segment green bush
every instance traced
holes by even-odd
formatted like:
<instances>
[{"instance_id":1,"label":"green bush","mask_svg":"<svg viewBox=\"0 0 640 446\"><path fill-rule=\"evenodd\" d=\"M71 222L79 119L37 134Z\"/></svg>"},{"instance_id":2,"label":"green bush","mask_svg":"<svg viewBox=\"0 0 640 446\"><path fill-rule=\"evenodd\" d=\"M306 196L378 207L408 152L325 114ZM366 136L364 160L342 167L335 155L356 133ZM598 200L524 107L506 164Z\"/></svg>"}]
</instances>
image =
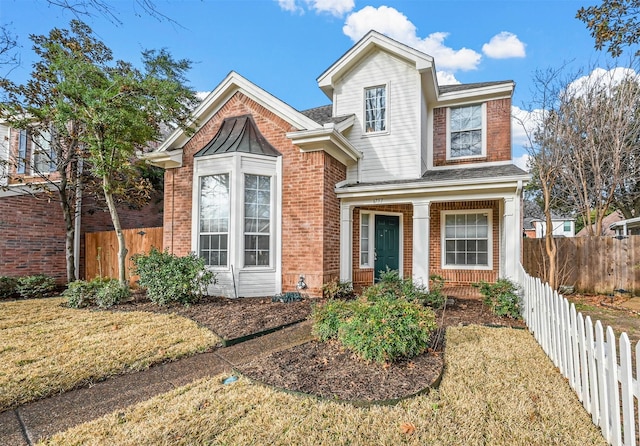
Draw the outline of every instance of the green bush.
<instances>
[{"instance_id":1,"label":"green bush","mask_svg":"<svg viewBox=\"0 0 640 446\"><path fill-rule=\"evenodd\" d=\"M444 284L444 279L435 275L431 276L431 289L428 291L426 286L414 283L411 278L401 278L397 270L388 270L381 273L379 282L367 288L363 291L362 295L366 300L373 301L383 298L401 298L411 302L418 302L436 309L441 308L445 301L445 297L442 291Z\"/></svg>"},{"instance_id":2,"label":"green bush","mask_svg":"<svg viewBox=\"0 0 640 446\"><path fill-rule=\"evenodd\" d=\"M354 292L352 283L348 281L341 281L336 279L332 281L325 283L322 288L323 297L331 299L342 299L347 300L356 298Z\"/></svg>"},{"instance_id":3,"label":"green bush","mask_svg":"<svg viewBox=\"0 0 640 446\"><path fill-rule=\"evenodd\" d=\"M399 299L381 298L362 307L355 311L352 316L341 321L338 330L338 340L364 360L382 363L395 361L402 358L411 358L424 352L427 348L432 332L436 328L434 311L420 304Z\"/></svg>"},{"instance_id":4,"label":"green bush","mask_svg":"<svg viewBox=\"0 0 640 446\"><path fill-rule=\"evenodd\" d=\"M12 297L17 294L17 279L12 277L4 276L0 276L0 299Z\"/></svg>"},{"instance_id":5,"label":"green bush","mask_svg":"<svg viewBox=\"0 0 640 446\"><path fill-rule=\"evenodd\" d=\"M147 295L151 301L161 305L177 302L184 304L189 304L198 301L206 292L207 286L216 282L215 275L205 268L204 259L198 257L193 253L185 257L181 257L153 248L149 254L132 256L135 267L135 274L140 275L139 285L147 289Z\"/></svg>"},{"instance_id":6,"label":"green bush","mask_svg":"<svg viewBox=\"0 0 640 446\"><path fill-rule=\"evenodd\" d=\"M45 297L53 293L56 288L56 283L54 278L43 274L35 275L20 277L17 280L16 290L22 298L30 298Z\"/></svg>"},{"instance_id":7,"label":"green bush","mask_svg":"<svg viewBox=\"0 0 640 446\"><path fill-rule=\"evenodd\" d=\"M349 318L363 306L363 301L348 301L337 299L331 299L322 305L315 305L312 311L311 318L313 321L312 333L322 341L326 341L330 339L336 339L338 335L338 330L340 325Z\"/></svg>"},{"instance_id":8,"label":"green bush","mask_svg":"<svg viewBox=\"0 0 640 446\"><path fill-rule=\"evenodd\" d=\"M103 308L108 308L124 300L130 296L130 291L128 287L121 286L118 280L109 278L96 278L90 281L79 280L69 284L67 290L63 291L63 296L67 298L68 306L75 308L81 308L93 305Z\"/></svg>"},{"instance_id":9,"label":"green bush","mask_svg":"<svg viewBox=\"0 0 640 446\"><path fill-rule=\"evenodd\" d=\"M518 294L519 290L518 286L508 279L500 279L495 283L488 283L484 281L472 284L474 287L478 288L482 295L484 296L483 301L490 309L494 314L503 317L510 317L516 319L521 319L521 309L520 298Z\"/></svg>"}]
</instances>

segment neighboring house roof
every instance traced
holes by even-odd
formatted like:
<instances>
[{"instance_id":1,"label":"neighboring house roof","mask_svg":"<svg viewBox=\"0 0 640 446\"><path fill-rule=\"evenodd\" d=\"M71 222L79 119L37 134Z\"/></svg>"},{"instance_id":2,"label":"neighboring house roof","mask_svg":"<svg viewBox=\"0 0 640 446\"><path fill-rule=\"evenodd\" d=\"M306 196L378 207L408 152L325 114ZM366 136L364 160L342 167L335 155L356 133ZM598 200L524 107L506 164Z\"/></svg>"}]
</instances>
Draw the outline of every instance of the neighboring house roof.
<instances>
[{"instance_id":1,"label":"neighboring house roof","mask_svg":"<svg viewBox=\"0 0 640 446\"><path fill-rule=\"evenodd\" d=\"M523 229L526 230L535 230L533 223L536 219L529 217L527 217L523 219Z\"/></svg>"},{"instance_id":2,"label":"neighboring house roof","mask_svg":"<svg viewBox=\"0 0 640 446\"><path fill-rule=\"evenodd\" d=\"M640 226L640 217L636 217L631 219L621 220L613 223L609 225L609 229L614 230L617 228L622 228L626 227L629 228L636 228Z\"/></svg>"},{"instance_id":3,"label":"neighboring house roof","mask_svg":"<svg viewBox=\"0 0 640 446\"><path fill-rule=\"evenodd\" d=\"M260 155L275 156L282 155L266 140L257 127L251 115L244 115L224 119L215 137L193 156L197 157L223 153L242 152Z\"/></svg>"},{"instance_id":4,"label":"neighboring house roof","mask_svg":"<svg viewBox=\"0 0 640 446\"><path fill-rule=\"evenodd\" d=\"M616 211L604 217L602 223L602 236L611 236L615 235L615 231L611 229L611 225L616 222L624 219L623 215L620 211ZM588 236L587 227L582 228L575 236Z\"/></svg>"}]
</instances>

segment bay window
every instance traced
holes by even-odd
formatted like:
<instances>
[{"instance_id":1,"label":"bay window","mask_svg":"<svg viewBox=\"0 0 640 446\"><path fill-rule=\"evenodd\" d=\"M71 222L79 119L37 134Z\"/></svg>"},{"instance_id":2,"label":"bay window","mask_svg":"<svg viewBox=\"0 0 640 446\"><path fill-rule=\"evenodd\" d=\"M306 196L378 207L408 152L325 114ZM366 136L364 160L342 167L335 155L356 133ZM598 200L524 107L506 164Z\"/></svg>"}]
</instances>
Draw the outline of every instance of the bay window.
<instances>
[{"instance_id":1,"label":"bay window","mask_svg":"<svg viewBox=\"0 0 640 446\"><path fill-rule=\"evenodd\" d=\"M230 205L229 192L229 174L217 174L200 177L200 204L199 227L199 256L205 260L205 264L211 266L226 267L228 263L228 244Z\"/></svg>"},{"instance_id":2,"label":"bay window","mask_svg":"<svg viewBox=\"0 0 640 446\"><path fill-rule=\"evenodd\" d=\"M271 177L267 176L245 174L244 180L244 266L269 266L270 262L270 242L271 220Z\"/></svg>"}]
</instances>

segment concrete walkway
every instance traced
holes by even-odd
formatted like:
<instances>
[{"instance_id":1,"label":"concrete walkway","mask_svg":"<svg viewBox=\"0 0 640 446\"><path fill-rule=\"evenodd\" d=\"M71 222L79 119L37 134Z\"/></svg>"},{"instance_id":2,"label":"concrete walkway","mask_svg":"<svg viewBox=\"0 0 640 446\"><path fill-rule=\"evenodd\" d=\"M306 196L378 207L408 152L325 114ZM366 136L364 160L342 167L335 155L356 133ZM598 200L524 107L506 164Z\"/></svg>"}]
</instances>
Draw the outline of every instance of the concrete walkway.
<instances>
[{"instance_id":1,"label":"concrete walkway","mask_svg":"<svg viewBox=\"0 0 640 446\"><path fill-rule=\"evenodd\" d=\"M202 378L230 372L234 366L244 364L259 356L286 349L305 342L311 339L311 321L305 321L282 330L240 344L206 353L200 354L170 363L154 366L144 371L114 377L86 388L82 388L31 403L0 413L0 446L29 446L46 437L67 429L81 423L95 419L112 412L149 399L157 395Z\"/></svg>"}]
</instances>

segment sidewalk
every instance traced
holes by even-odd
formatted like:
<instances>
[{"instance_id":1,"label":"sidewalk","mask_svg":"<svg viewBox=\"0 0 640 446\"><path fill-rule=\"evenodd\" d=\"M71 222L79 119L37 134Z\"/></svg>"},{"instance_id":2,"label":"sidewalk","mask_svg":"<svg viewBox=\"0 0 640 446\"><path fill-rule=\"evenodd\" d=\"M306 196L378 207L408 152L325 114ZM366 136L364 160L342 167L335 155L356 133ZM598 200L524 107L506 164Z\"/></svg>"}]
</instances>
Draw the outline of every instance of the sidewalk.
<instances>
[{"instance_id":1,"label":"sidewalk","mask_svg":"<svg viewBox=\"0 0 640 446\"><path fill-rule=\"evenodd\" d=\"M144 371L114 377L86 388L82 388L31 403L0 413L0 446L29 446L46 437L81 423L95 419L112 412L149 399L157 395L201 378L231 372L233 367L249 362L256 357L292 347L311 339L311 321L305 321L282 330L226 348L222 348L208 353L203 353L170 363L154 366Z\"/></svg>"}]
</instances>

